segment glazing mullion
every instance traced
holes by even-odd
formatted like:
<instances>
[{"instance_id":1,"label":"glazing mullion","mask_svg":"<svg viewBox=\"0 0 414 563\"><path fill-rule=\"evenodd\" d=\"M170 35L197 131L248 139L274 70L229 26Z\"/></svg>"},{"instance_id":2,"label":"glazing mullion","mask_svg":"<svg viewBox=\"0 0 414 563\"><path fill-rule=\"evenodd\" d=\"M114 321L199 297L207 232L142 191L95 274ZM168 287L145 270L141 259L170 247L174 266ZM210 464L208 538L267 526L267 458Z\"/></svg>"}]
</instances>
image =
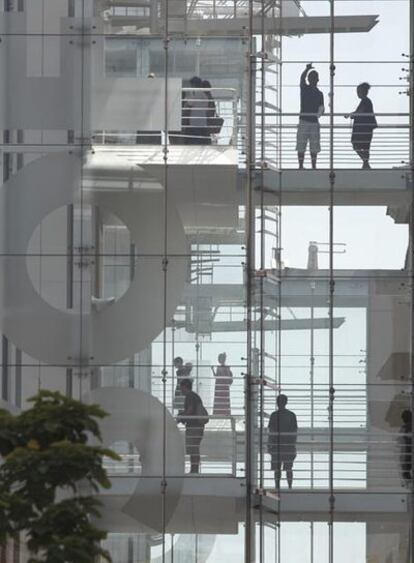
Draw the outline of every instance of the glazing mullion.
<instances>
[{"instance_id":1,"label":"glazing mullion","mask_svg":"<svg viewBox=\"0 0 414 563\"><path fill-rule=\"evenodd\" d=\"M167 426L167 380L168 370L167 325L169 320L167 316L167 295L168 273L168 186L169 174L168 151L168 132L169 128L168 109L168 90L169 68L170 53L169 48L170 43L169 30L169 2L166 0L163 5L165 18L164 23L163 43L164 55L164 138L163 149L164 199L163 203L164 209L162 273L163 277L163 322L162 357L162 392L163 414L162 459L162 470L161 487L162 503L161 508L162 512L161 517L162 547L162 563L166 563L166 554L167 550L166 541L166 525L167 479L166 477L167 465L166 453L167 449L166 432Z\"/></svg>"},{"instance_id":2,"label":"glazing mullion","mask_svg":"<svg viewBox=\"0 0 414 563\"><path fill-rule=\"evenodd\" d=\"M414 413L414 197L413 193L414 177L414 20L414 0L409 0L410 26L409 75L409 109L410 151L411 199L410 203L411 205L409 225L409 240L411 259L409 262L411 286L410 289L410 310L411 314L410 323L410 372L411 394L411 413ZM410 562L414 563L414 480L411 479L410 490L409 537ZM411 447L411 468L414 467L414 451ZM411 444L414 444L414 427L412 424L411 429Z\"/></svg>"},{"instance_id":3,"label":"glazing mullion","mask_svg":"<svg viewBox=\"0 0 414 563\"><path fill-rule=\"evenodd\" d=\"M254 30L253 25L253 2L250 0L248 18L247 83L246 124L246 198L245 202L246 242L245 284L246 306L246 319L247 323L246 338L245 408L245 466L246 488L245 525L245 563L255 562L255 523L253 515L253 497L255 486L255 450L254 443L255 439L254 422L255 415L254 398L255 394L253 349L254 345L254 336L252 328L254 318L253 316L255 276L255 216L254 197L255 155L255 76L256 72Z\"/></svg>"},{"instance_id":4,"label":"glazing mullion","mask_svg":"<svg viewBox=\"0 0 414 563\"><path fill-rule=\"evenodd\" d=\"M334 483L334 396L335 392L334 385L334 300L335 284L334 261L334 203L335 177L334 140L334 118L335 58L335 0L330 0L330 32L329 36L330 52L330 88L329 121L329 225L329 369L329 405L328 410L329 432L329 505L328 553L329 563L334 563L334 526L335 506Z\"/></svg>"}]
</instances>

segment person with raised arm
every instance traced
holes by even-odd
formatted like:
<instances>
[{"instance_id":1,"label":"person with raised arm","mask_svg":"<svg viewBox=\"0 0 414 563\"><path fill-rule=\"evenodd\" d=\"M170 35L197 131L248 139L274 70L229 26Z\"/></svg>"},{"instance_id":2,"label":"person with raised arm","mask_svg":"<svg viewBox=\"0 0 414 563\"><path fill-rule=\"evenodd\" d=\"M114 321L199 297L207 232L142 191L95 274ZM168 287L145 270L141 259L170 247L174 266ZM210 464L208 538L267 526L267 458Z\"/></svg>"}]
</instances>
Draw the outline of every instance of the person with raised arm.
<instances>
[{"instance_id":1,"label":"person with raised arm","mask_svg":"<svg viewBox=\"0 0 414 563\"><path fill-rule=\"evenodd\" d=\"M296 148L298 155L299 169L303 169L305 154L308 143L310 149L312 168L316 170L317 160L317 156L321 149L320 140L320 129L319 118L325 112L323 94L317 87L319 80L319 74L313 67L312 63L308 63L301 75L300 82L300 111L299 122L297 130L297 137Z\"/></svg>"}]
</instances>

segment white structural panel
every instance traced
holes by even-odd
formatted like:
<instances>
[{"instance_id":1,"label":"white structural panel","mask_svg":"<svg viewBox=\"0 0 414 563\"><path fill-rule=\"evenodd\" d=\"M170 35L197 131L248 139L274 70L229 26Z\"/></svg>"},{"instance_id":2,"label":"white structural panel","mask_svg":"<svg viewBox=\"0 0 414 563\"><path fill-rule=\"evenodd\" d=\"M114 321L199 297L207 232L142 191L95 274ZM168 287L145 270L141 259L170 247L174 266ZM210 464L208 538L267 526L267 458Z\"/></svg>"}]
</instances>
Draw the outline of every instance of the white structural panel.
<instances>
[{"instance_id":1,"label":"white structural panel","mask_svg":"<svg viewBox=\"0 0 414 563\"><path fill-rule=\"evenodd\" d=\"M78 362L103 365L120 361L147 347L164 328L164 287L163 264L164 240L164 199L162 191L150 193L95 194L88 192L88 203L103 206L107 211L115 213L129 229L139 257L135 275L126 293L115 303L99 311L85 306L85 312L59 311L44 301L36 291L28 275L26 260L28 244L36 227L46 215L65 205L79 202L82 163L78 157L67 154L54 154L38 159L22 169L3 186L0 195L0 210L3 228L0 234L1 269L0 292L3 301L0 313L0 323L3 331L14 343L31 356L47 363L69 365ZM169 261L165 295L167 320L173 316L185 284L187 272L187 244L182 224L172 201L166 215L168 226L168 251L175 257Z\"/></svg>"},{"instance_id":2,"label":"white structural panel","mask_svg":"<svg viewBox=\"0 0 414 563\"><path fill-rule=\"evenodd\" d=\"M214 228L217 234L219 229L236 229L238 224L238 205L243 196L237 190L238 166L238 153L233 147L216 145L208 146L181 146L171 145L168 151L168 192L174 199L187 233L194 229L199 234L204 227L211 232ZM160 189L165 181L165 172L162 147L150 145L125 146L117 145L96 146L84 169L84 176L88 186L94 190L119 191L123 189Z\"/></svg>"},{"instance_id":3,"label":"white structural panel","mask_svg":"<svg viewBox=\"0 0 414 563\"><path fill-rule=\"evenodd\" d=\"M175 420L159 400L147 393L135 389L114 387L94 389L84 397L85 402L98 404L110 415L100 423L104 445L109 447L118 441L124 441L134 445L138 451L142 466L142 472L129 499L124 499L123 512L137 521L148 531L161 531L163 516L163 504L165 500L165 523L167 524L173 515L180 498L183 484L185 454L183 438L179 431ZM165 438L165 464L168 483L165 498L161 494L161 481L164 462L164 436Z\"/></svg>"},{"instance_id":4,"label":"white structural panel","mask_svg":"<svg viewBox=\"0 0 414 563\"><path fill-rule=\"evenodd\" d=\"M142 79L130 78L106 78L102 76L92 81L91 110L92 129L127 130L135 129L149 131L165 130L165 80L155 78ZM178 79L168 79L168 125L170 130L181 130L181 99L182 81Z\"/></svg>"},{"instance_id":5,"label":"white structural panel","mask_svg":"<svg viewBox=\"0 0 414 563\"><path fill-rule=\"evenodd\" d=\"M22 35L5 35L0 44L0 70L2 78L0 85L0 128L5 129L21 129L26 130L47 129L51 130L62 129L80 130L82 118L82 96L81 49L66 37L60 38L60 50L56 46L57 37L34 37ZM42 53L54 53L54 60L61 53L60 59L49 64L55 76L51 76L39 63Z\"/></svg>"},{"instance_id":6,"label":"white structural panel","mask_svg":"<svg viewBox=\"0 0 414 563\"><path fill-rule=\"evenodd\" d=\"M160 130L165 128L165 80L158 78L151 79L127 78L106 78L104 62L105 38L79 37L79 29L86 27L92 33L95 20L91 18L80 21L74 18L61 18L61 35L25 35L26 23L26 13L15 14L0 14L0 29L6 30L0 45L0 71L2 78L0 85L0 129L47 130L57 130L62 129L89 132L102 129L123 130ZM168 82L167 99L168 126L172 130L181 130L181 96L182 80L171 78ZM10 30L18 29L22 34L14 35Z\"/></svg>"},{"instance_id":7,"label":"white structural panel","mask_svg":"<svg viewBox=\"0 0 414 563\"><path fill-rule=\"evenodd\" d=\"M409 171L405 168L385 170L337 169L335 173L335 205L370 205L374 206L385 205L408 205L410 200L412 187ZM329 198L330 182L328 169L318 169L309 174L293 169L285 169L281 171L269 170L264 172L264 187L265 197L270 203L274 201L275 195L283 191L283 205L329 205ZM257 189L257 202L260 202L261 193ZM246 185L246 178L243 178L243 190Z\"/></svg>"}]
</instances>

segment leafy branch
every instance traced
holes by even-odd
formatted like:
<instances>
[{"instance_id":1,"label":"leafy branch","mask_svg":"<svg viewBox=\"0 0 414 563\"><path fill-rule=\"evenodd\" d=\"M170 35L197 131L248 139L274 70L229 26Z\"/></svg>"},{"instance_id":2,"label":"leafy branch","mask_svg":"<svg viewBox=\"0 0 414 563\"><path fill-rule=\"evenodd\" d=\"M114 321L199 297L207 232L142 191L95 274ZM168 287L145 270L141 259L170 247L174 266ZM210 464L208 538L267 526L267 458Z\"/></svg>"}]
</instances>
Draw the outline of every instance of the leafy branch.
<instances>
[{"instance_id":1,"label":"leafy branch","mask_svg":"<svg viewBox=\"0 0 414 563\"><path fill-rule=\"evenodd\" d=\"M107 415L99 405L87 405L56 392L43 390L30 400L31 408L14 417L6 410L0 410L0 455L5 459L0 466L0 545L5 545L9 539L24 531L27 536L28 549L33 555L28 563L93 563L98 555L110 561L109 554L99 546L107 533L93 526L90 518L99 516L99 502L91 496L82 494L85 488L96 493L101 488L109 489L111 485L103 465L104 458L120 459L116 453L99 445L89 445L88 441L92 437L99 442L101 438L98 421Z\"/></svg>"}]
</instances>

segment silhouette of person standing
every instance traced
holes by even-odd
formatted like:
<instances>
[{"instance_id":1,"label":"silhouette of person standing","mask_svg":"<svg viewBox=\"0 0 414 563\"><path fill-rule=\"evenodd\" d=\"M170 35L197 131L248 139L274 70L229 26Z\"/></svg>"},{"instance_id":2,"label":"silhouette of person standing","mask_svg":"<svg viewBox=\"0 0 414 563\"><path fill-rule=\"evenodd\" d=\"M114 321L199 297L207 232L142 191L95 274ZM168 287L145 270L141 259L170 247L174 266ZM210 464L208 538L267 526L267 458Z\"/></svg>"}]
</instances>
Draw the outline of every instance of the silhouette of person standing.
<instances>
[{"instance_id":1,"label":"silhouette of person standing","mask_svg":"<svg viewBox=\"0 0 414 563\"><path fill-rule=\"evenodd\" d=\"M312 63L309 63L301 75L300 82L300 113L299 122L297 130L297 139L296 148L298 155L299 169L303 169L305 154L308 142L311 155L312 168L316 170L317 156L321 149L320 142L320 130L319 117L325 112L323 94L317 87L319 80L319 75L317 71L313 69Z\"/></svg>"},{"instance_id":2,"label":"silhouette of person standing","mask_svg":"<svg viewBox=\"0 0 414 563\"><path fill-rule=\"evenodd\" d=\"M400 462L402 477L406 486L410 485L412 478L412 414L410 410L405 410L401 413L402 425L400 428Z\"/></svg>"},{"instance_id":3,"label":"silhouette of person standing","mask_svg":"<svg viewBox=\"0 0 414 563\"><path fill-rule=\"evenodd\" d=\"M185 136L185 144L192 145L204 145L211 144L211 138L208 126L209 117L211 110L210 105L211 101L207 94L203 89L203 82L200 77L195 76L190 79L190 86L191 90L186 93L183 106L183 121L185 124L183 127L183 132Z\"/></svg>"},{"instance_id":4,"label":"silhouette of person standing","mask_svg":"<svg viewBox=\"0 0 414 563\"><path fill-rule=\"evenodd\" d=\"M226 365L226 353L222 353L218 355L218 360L219 364L214 372L215 380L215 387L213 413L215 415L230 416L231 412L230 393L230 386L233 382L233 375L231 369Z\"/></svg>"},{"instance_id":5,"label":"silhouette of person standing","mask_svg":"<svg viewBox=\"0 0 414 563\"><path fill-rule=\"evenodd\" d=\"M192 390L192 386L193 382L189 379L183 379L179 382L182 394L185 398L184 409L178 413L177 421L185 424L186 428L185 436L186 452L190 457L191 468L190 473L199 473L200 469L200 447L204 432L204 426L209 422L208 414L199 395Z\"/></svg>"},{"instance_id":6,"label":"silhouette of person standing","mask_svg":"<svg viewBox=\"0 0 414 563\"><path fill-rule=\"evenodd\" d=\"M374 111L372 101L368 97L368 93L370 89L370 85L365 82L358 85L357 90L357 94L361 101L356 109L353 113L345 115L345 118L349 118L353 120L353 124L351 142L354 150L363 162L362 169L370 169L369 161L370 155L370 148L373 136L373 130L378 127Z\"/></svg>"},{"instance_id":7,"label":"silhouette of person standing","mask_svg":"<svg viewBox=\"0 0 414 563\"><path fill-rule=\"evenodd\" d=\"M176 377L177 379L175 391L173 404L173 408L179 410L184 407L184 397L181 391L180 384L181 380L188 378L190 376L192 369L192 364L189 362L185 364L182 357L175 357L174 360L174 366L176 369Z\"/></svg>"},{"instance_id":8,"label":"silhouette of person standing","mask_svg":"<svg viewBox=\"0 0 414 563\"><path fill-rule=\"evenodd\" d=\"M277 402L278 410L274 411L271 416L268 427L268 451L271 455L271 467L275 474L275 479L276 489L280 488L281 473L282 469L286 472L287 480L289 488L292 488L293 478L293 463L296 457L296 450L297 432L298 428L296 414L285 408L288 401L287 395L281 394L277 398Z\"/></svg>"}]
</instances>

